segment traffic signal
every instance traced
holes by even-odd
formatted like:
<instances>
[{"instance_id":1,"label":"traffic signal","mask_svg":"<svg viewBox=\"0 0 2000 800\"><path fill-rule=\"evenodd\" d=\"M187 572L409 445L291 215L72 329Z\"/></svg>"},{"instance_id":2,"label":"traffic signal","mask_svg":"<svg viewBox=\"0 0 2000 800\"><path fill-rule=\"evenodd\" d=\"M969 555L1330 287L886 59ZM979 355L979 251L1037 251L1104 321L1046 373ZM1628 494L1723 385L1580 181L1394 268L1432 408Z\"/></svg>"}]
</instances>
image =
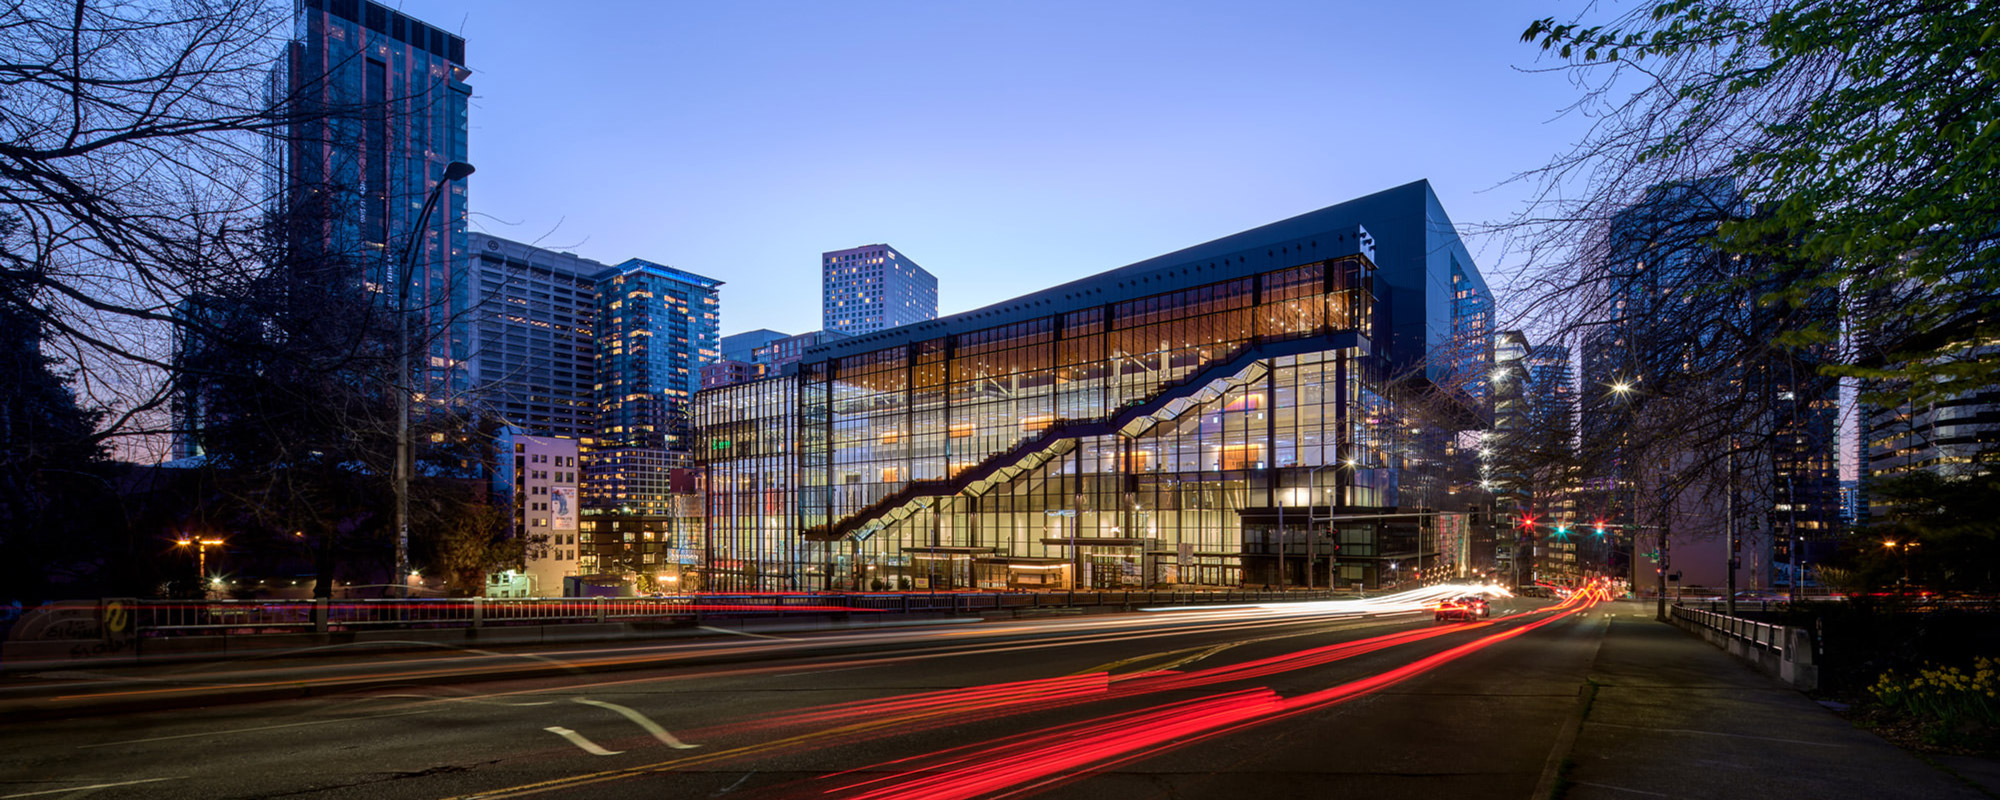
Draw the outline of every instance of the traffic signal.
<instances>
[{"instance_id":1,"label":"traffic signal","mask_svg":"<svg viewBox=\"0 0 2000 800\"><path fill-rule=\"evenodd\" d=\"M1557 538L1560 539L1566 540L1568 535L1568 529L1566 524L1558 524L1554 531Z\"/></svg>"},{"instance_id":2,"label":"traffic signal","mask_svg":"<svg viewBox=\"0 0 2000 800\"><path fill-rule=\"evenodd\" d=\"M1594 520L1593 526L1595 535L1602 537L1605 533L1605 523L1603 519Z\"/></svg>"}]
</instances>

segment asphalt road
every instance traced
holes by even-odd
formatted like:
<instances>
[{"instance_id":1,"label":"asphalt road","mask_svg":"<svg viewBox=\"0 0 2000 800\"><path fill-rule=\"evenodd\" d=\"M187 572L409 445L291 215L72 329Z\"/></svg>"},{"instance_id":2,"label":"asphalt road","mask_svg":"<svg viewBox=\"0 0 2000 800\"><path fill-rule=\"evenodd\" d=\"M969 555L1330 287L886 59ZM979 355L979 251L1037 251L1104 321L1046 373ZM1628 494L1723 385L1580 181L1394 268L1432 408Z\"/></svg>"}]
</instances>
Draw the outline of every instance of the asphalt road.
<instances>
[{"instance_id":1,"label":"asphalt road","mask_svg":"<svg viewBox=\"0 0 2000 800\"><path fill-rule=\"evenodd\" d=\"M67 680L71 695L174 692L319 681L318 696L137 712L98 712L74 718L0 724L0 798L613 798L1170 797L1321 796L1525 798L1550 779L1578 712L1578 693L1604 630L1604 612L1584 603L1501 599L1487 622L1434 624L1427 612L1373 616L1313 607L1189 610L778 636L720 634L712 640L490 654L383 657L314 667L311 663L211 665ZM491 679L493 660L548 666L525 677ZM343 691L335 676L373 675L367 685Z\"/></svg>"}]
</instances>

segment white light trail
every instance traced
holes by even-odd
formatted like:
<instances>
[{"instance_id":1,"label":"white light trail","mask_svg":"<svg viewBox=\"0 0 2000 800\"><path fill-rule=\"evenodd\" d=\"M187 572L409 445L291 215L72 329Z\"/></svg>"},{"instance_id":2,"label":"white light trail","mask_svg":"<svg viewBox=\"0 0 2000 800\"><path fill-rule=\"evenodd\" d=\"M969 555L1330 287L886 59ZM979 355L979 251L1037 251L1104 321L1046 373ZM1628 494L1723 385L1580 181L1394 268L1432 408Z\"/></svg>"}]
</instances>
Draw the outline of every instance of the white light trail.
<instances>
[{"instance_id":1,"label":"white light trail","mask_svg":"<svg viewBox=\"0 0 2000 800\"><path fill-rule=\"evenodd\" d=\"M1485 595L1495 597L1511 597L1512 593L1496 584L1448 583L1428 586L1383 596L1308 602L1279 602L1221 606L1214 605L1159 607L1140 609L1149 612L1190 612L1197 611L1246 613L1250 612L1307 615L1372 615L1428 611L1440 600L1470 595Z\"/></svg>"}]
</instances>

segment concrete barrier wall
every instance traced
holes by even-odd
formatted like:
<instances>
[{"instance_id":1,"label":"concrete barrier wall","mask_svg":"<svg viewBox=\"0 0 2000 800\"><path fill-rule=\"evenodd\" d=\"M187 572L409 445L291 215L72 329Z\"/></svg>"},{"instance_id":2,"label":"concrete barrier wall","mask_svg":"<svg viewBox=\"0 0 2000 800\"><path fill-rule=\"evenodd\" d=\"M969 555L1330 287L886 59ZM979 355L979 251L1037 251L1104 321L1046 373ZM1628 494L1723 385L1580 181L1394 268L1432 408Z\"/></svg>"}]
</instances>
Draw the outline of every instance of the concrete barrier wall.
<instances>
[{"instance_id":1,"label":"concrete barrier wall","mask_svg":"<svg viewBox=\"0 0 2000 800\"><path fill-rule=\"evenodd\" d=\"M1811 633L1807 629L1790 627L1780 628L1781 646L1768 646L1701 623L1690 617L1673 613L1669 618L1673 624L1701 637L1732 655L1800 690L1807 691L1817 689L1818 675Z\"/></svg>"}]
</instances>

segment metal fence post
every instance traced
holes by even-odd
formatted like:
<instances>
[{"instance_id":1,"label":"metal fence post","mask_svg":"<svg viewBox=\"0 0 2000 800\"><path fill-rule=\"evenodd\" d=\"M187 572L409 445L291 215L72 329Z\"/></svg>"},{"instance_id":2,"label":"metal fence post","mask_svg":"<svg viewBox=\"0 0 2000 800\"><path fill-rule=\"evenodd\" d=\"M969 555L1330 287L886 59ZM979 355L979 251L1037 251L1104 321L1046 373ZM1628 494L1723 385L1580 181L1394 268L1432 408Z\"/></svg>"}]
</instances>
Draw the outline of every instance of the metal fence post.
<instances>
[{"instance_id":1,"label":"metal fence post","mask_svg":"<svg viewBox=\"0 0 2000 800\"><path fill-rule=\"evenodd\" d=\"M471 600L471 626L476 629L483 627L484 598L474 596Z\"/></svg>"}]
</instances>

